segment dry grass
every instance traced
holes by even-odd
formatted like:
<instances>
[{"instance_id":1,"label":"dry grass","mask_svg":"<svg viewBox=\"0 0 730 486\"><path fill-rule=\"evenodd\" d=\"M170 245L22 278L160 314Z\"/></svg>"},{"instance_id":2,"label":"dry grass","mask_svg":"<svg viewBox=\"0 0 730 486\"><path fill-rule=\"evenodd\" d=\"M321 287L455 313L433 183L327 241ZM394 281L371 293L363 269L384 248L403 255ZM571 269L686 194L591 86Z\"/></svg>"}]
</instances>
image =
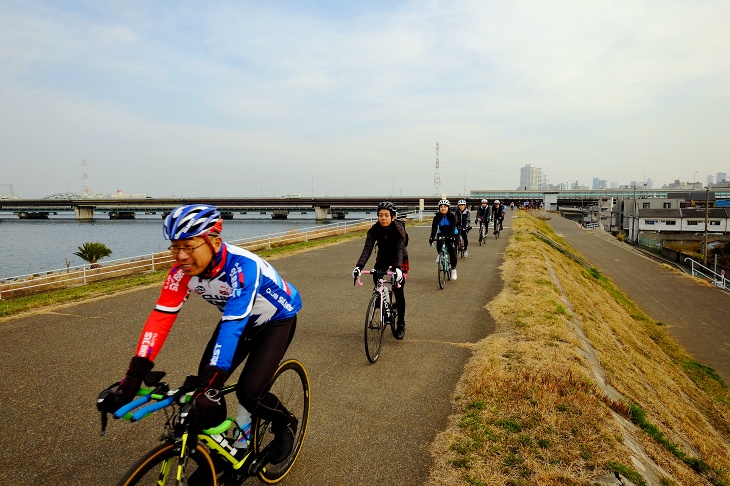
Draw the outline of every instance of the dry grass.
<instances>
[{"instance_id":1,"label":"dry grass","mask_svg":"<svg viewBox=\"0 0 730 486\"><path fill-rule=\"evenodd\" d=\"M461 379L454 398L455 415L451 417L449 429L438 436L431 448L436 462L429 481L430 485L545 484L593 484L597 478L618 472L639 484L727 484L730 462L730 392L717 374L693 360L657 323L651 320L607 279L577 264L530 233L536 230L560 241L546 224L522 211L514 221L515 234L510 242L502 269L505 286L502 293L487 306L498 325L498 332L482 341Z\"/></svg>"}]
</instances>

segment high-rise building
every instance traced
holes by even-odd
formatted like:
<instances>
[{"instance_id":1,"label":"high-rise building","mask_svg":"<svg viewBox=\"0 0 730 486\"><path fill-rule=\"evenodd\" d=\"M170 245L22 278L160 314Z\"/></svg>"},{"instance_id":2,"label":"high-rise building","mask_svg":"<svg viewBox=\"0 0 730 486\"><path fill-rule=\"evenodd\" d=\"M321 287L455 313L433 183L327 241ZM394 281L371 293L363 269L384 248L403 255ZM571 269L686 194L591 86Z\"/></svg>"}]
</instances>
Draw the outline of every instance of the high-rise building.
<instances>
[{"instance_id":1,"label":"high-rise building","mask_svg":"<svg viewBox=\"0 0 730 486\"><path fill-rule=\"evenodd\" d=\"M533 167L529 164L527 164L520 169L520 186L516 189L521 190L538 190L542 189L545 182L545 176L543 176L541 168Z\"/></svg>"},{"instance_id":2,"label":"high-rise building","mask_svg":"<svg viewBox=\"0 0 730 486\"><path fill-rule=\"evenodd\" d=\"M707 187L712 186L710 185L714 184L714 176L710 175L707 175L706 182L707 180Z\"/></svg>"},{"instance_id":3,"label":"high-rise building","mask_svg":"<svg viewBox=\"0 0 730 486\"><path fill-rule=\"evenodd\" d=\"M727 173L722 172L718 172L716 178L716 182L719 183L724 182L728 182L728 178Z\"/></svg>"}]
</instances>

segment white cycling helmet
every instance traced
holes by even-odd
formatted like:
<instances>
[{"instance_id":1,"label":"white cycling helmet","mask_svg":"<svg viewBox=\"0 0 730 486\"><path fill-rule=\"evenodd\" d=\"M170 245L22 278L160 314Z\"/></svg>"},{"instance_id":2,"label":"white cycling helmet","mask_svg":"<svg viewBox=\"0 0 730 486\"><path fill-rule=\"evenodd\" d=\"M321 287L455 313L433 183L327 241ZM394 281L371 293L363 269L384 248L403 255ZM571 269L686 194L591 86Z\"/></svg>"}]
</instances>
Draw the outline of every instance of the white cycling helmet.
<instances>
[{"instance_id":1,"label":"white cycling helmet","mask_svg":"<svg viewBox=\"0 0 730 486\"><path fill-rule=\"evenodd\" d=\"M481 199L481 201L479 201L483 204L484 203L488 203L488 200L486 199Z\"/></svg>"},{"instance_id":2,"label":"white cycling helmet","mask_svg":"<svg viewBox=\"0 0 730 486\"><path fill-rule=\"evenodd\" d=\"M458 205L466 205L466 201L464 199L460 199L458 202Z\"/></svg>"},{"instance_id":3,"label":"white cycling helmet","mask_svg":"<svg viewBox=\"0 0 730 486\"><path fill-rule=\"evenodd\" d=\"M450 207L450 201L447 199L441 199L443 200L439 200L438 205L439 207L443 205Z\"/></svg>"},{"instance_id":4,"label":"white cycling helmet","mask_svg":"<svg viewBox=\"0 0 730 486\"><path fill-rule=\"evenodd\" d=\"M500 202L497 198L494 202L494 204L499 204Z\"/></svg>"}]
</instances>

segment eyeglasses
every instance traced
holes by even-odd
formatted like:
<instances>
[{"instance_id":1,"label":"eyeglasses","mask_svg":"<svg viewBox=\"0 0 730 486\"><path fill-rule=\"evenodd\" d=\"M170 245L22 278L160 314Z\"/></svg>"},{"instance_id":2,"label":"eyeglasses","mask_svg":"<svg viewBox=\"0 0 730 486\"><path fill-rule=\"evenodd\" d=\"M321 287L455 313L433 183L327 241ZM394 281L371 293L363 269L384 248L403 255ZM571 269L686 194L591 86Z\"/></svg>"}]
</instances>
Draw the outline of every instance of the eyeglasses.
<instances>
[{"instance_id":1,"label":"eyeglasses","mask_svg":"<svg viewBox=\"0 0 730 486\"><path fill-rule=\"evenodd\" d=\"M168 248L171 252L171 253L175 255L179 254L181 250L185 253L188 254L192 254L194 250L200 247L205 245L207 243L201 243L200 245L193 247L187 246L183 247L171 246Z\"/></svg>"}]
</instances>

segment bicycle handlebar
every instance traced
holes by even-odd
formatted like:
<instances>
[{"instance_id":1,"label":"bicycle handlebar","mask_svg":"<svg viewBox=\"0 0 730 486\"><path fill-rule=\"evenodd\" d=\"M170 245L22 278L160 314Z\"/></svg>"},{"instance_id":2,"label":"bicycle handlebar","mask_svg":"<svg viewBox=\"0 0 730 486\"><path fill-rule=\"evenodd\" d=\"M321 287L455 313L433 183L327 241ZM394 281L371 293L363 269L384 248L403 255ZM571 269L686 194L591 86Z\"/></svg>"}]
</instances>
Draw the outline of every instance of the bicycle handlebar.
<instances>
[{"instance_id":1,"label":"bicycle handlebar","mask_svg":"<svg viewBox=\"0 0 730 486\"><path fill-rule=\"evenodd\" d=\"M361 270L361 275L366 274L379 274L391 276L395 274L395 272L389 270L385 272L381 270L372 269L374 270ZM355 280L358 286L362 286L363 284L358 276ZM408 274L403 273L404 281ZM396 282L396 287L399 288L402 286Z\"/></svg>"},{"instance_id":2,"label":"bicycle handlebar","mask_svg":"<svg viewBox=\"0 0 730 486\"><path fill-rule=\"evenodd\" d=\"M139 409L130 416L129 419L131 422L135 422L144 418L155 411L165 408L170 405L174 402L175 398L174 396L168 396L168 397L151 404L143 407Z\"/></svg>"},{"instance_id":3,"label":"bicycle handlebar","mask_svg":"<svg viewBox=\"0 0 730 486\"><path fill-rule=\"evenodd\" d=\"M150 401L151 397L151 393L148 393L135 399L127 404L116 410L113 414L114 418L117 419L124 417L128 413L136 408L141 406Z\"/></svg>"}]
</instances>

